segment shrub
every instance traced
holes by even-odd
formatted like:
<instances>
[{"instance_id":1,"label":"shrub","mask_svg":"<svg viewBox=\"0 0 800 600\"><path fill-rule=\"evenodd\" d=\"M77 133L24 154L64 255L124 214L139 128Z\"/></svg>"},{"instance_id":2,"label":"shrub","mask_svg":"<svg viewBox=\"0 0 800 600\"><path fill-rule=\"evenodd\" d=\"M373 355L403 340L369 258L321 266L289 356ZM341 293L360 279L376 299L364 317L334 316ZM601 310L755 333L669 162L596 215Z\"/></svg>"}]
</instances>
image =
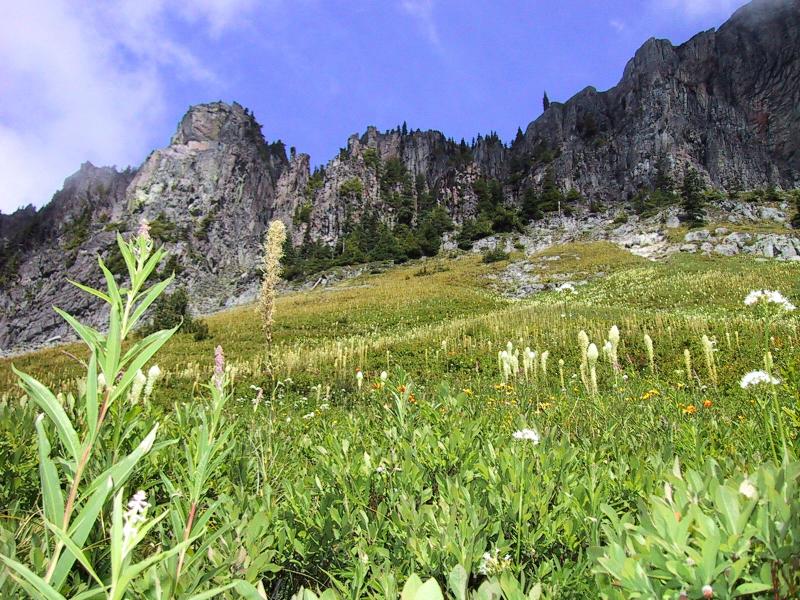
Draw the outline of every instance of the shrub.
<instances>
[{"instance_id":1,"label":"shrub","mask_svg":"<svg viewBox=\"0 0 800 600\"><path fill-rule=\"evenodd\" d=\"M482 260L486 264L508 260L509 254L504 251L499 247L494 247L496 248L484 252Z\"/></svg>"},{"instance_id":2,"label":"shrub","mask_svg":"<svg viewBox=\"0 0 800 600\"><path fill-rule=\"evenodd\" d=\"M795 213L791 219L791 223L792 227L796 229L800 229L800 189L795 189L790 192L795 206Z\"/></svg>"},{"instance_id":3,"label":"shrub","mask_svg":"<svg viewBox=\"0 0 800 600\"><path fill-rule=\"evenodd\" d=\"M141 329L141 334L145 336L164 329L180 328L180 332L193 334L196 340L200 341L209 338L209 329L205 322L192 318L189 309L189 297L185 288L181 287L172 293L163 295L155 305L151 322Z\"/></svg>"},{"instance_id":4,"label":"shrub","mask_svg":"<svg viewBox=\"0 0 800 600\"><path fill-rule=\"evenodd\" d=\"M628 213L622 212L615 216L613 220L613 224L623 224L627 223L629 218L627 214Z\"/></svg>"}]
</instances>

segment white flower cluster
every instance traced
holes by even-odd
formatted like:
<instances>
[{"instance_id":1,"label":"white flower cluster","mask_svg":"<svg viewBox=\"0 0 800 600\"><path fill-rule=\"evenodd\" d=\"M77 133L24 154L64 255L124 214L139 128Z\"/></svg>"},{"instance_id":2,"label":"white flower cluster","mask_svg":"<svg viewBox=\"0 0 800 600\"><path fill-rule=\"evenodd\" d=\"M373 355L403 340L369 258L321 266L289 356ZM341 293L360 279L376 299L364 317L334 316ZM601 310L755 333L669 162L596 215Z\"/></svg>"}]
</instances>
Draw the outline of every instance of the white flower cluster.
<instances>
[{"instance_id":1,"label":"white flower cluster","mask_svg":"<svg viewBox=\"0 0 800 600\"><path fill-rule=\"evenodd\" d=\"M513 438L520 441L525 440L533 442L533 444L538 444L540 441L540 435L536 430L525 428L526 429L519 430L513 433Z\"/></svg>"},{"instance_id":2,"label":"white flower cluster","mask_svg":"<svg viewBox=\"0 0 800 600\"><path fill-rule=\"evenodd\" d=\"M510 376L516 377L519 369L519 350L514 350L512 342L508 342L506 350L498 352L498 365L502 374L504 382L507 384Z\"/></svg>"},{"instance_id":3,"label":"white flower cluster","mask_svg":"<svg viewBox=\"0 0 800 600\"><path fill-rule=\"evenodd\" d=\"M133 547L135 538L138 532L138 525L146 520L146 512L150 505L146 500L146 493L140 489L132 497L128 503L128 509L123 517L124 521L123 530L123 541L122 545L123 551L123 556L127 555Z\"/></svg>"},{"instance_id":4,"label":"white flower cluster","mask_svg":"<svg viewBox=\"0 0 800 600\"><path fill-rule=\"evenodd\" d=\"M740 382L741 388L745 389L749 387L760 385L766 383L776 385L780 384L781 380L770 375L766 372L761 370L756 370L748 373L743 376Z\"/></svg>"},{"instance_id":5,"label":"white flower cluster","mask_svg":"<svg viewBox=\"0 0 800 600\"><path fill-rule=\"evenodd\" d=\"M752 306L763 303L764 304L774 304L787 312L794 311L796 308L789 300L778 291L772 290L753 290L745 297L744 304L748 306Z\"/></svg>"},{"instance_id":6,"label":"white flower cluster","mask_svg":"<svg viewBox=\"0 0 800 600\"><path fill-rule=\"evenodd\" d=\"M499 555L499 550L495 548L494 553L485 552L479 565L478 572L482 575L492 577L500 574L511 566L511 556L507 554L501 558Z\"/></svg>"},{"instance_id":7,"label":"white flower cluster","mask_svg":"<svg viewBox=\"0 0 800 600\"><path fill-rule=\"evenodd\" d=\"M128 395L128 400L131 405L135 405L141 400L145 403L152 394L156 381L163 375L158 365L152 365L148 371L146 377L140 368L135 375L130 389Z\"/></svg>"}]
</instances>

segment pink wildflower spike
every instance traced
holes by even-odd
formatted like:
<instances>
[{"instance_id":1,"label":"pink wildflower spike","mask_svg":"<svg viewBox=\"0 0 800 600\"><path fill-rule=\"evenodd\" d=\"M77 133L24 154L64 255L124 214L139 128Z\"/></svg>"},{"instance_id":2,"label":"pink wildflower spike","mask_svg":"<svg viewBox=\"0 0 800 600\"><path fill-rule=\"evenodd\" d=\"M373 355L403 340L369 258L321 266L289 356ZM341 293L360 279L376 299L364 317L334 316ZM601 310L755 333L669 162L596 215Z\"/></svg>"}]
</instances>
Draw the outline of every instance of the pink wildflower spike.
<instances>
[{"instance_id":1,"label":"pink wildflower spike","mask_svg":"<svg viewBox=\"0 0 800 600\"><path fill-rule=\"evenodd\" d=\"M143 237L146 241L150 241L150 227L149 223L146 218L142 218L140 222L139 227L137 233L137 237Z\"/></svg>"},{"instance_id":2,"label":"pink wildflower spike","mask_svg":"<svg viewBox=\"0 0 800 600\"><path fill-rule=\"evenodd\" d=\"M218 390L222 392L223 383L224 379L225 361L222 346L218 345L215 350L215 360L214 383Z\"/></svg>"}]
</instances>

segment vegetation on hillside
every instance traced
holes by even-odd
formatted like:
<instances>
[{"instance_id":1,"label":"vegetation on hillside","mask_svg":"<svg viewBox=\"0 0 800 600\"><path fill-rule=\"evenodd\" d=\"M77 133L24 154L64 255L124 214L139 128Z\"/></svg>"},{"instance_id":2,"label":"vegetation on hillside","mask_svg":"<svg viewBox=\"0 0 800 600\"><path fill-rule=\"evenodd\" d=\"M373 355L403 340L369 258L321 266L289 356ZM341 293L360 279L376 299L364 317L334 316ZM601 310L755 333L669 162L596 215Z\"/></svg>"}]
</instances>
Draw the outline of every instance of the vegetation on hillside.
<instances>
[{"instance_id":1,"label":"vegetation on hillside","mask_svg":"<svg viewBox=\"0 0 800 600\"><path fill-rule=\"evenodd\" d=\"M542 294L535 303L510 303L489 293L482 278L504 266L465 256L433 268L413 264L344 283L338 288L278 297L270 374L263 371L265 344L253 306L207 318L215 343L160 332L134 343L123 341L132 326L124 288L95 293L111 305L110 334L104 336L75 322L86 344L19 357L0 371L0 459L6 467L0 480L0 553L7 568L0 577L1 594L59 598L97 591L98 597L159 598L246 597L349 597L460 598L795 597L800 583L800 506L797 437L800 426L797 311L798 264L677 255L667 264L625 259L609 244L577 244L544 253L551 279L582 270L609 274L594 283ZM131 304L158 296L143 291L143 281L158 261L140 241L119 244L126 264L134 262ZM785 296L750 291L780 289Z\"/></svg>"}]
</instances>

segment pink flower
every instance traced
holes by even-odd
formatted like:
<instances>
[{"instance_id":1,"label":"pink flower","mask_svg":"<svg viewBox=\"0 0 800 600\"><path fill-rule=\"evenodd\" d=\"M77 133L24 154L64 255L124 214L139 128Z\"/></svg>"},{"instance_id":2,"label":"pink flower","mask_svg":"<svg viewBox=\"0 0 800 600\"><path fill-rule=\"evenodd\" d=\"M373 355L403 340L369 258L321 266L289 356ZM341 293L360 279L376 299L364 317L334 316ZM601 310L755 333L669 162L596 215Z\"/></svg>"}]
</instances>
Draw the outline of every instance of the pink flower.
<instances>
[{"instance_id":1,"label":"pink flower","mask_svg":"<svg viewBox=\"0 0 800 600\"><path fill-rule=\"evenodd\" d=\"M146 241L150 241L150 227L149 223L146 218L142 218L140 222L139 227L137 233L137 237L143 237Z\"/></svg>"},{"instance_id":2,"label":"pink flower","mask_svg":"<svg viewBox=\"0 0 800 600\"><path fill-rule=\"evenodd\" d=\"M215 360L214 383L218 390L222 391L224 379L225 361L222 346L218 345L215 350Z\"/></svg>"}]
</instances>

